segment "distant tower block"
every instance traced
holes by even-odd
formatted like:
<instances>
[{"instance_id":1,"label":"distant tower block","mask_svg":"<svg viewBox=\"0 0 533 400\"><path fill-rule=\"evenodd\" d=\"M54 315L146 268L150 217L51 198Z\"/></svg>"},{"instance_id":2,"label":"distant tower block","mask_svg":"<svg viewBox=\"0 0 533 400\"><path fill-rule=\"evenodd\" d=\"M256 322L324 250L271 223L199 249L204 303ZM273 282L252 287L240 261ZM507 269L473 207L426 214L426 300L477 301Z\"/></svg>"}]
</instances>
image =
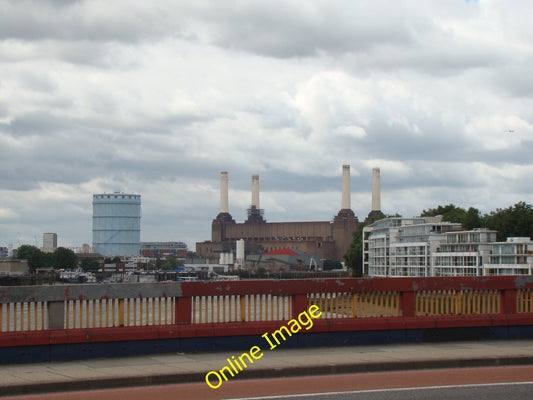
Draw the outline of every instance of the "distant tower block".
<instances>
[{"instance_id":1,"label":"distant tower block","mask_svg":"<svg viewBox=\"0 0 533 400\"><path fill-rule=\"evenodd\" d=\"M55 233L44 233L43 236L43 251L46 252L54 252L57 248L57 234Z\"/></svg>"},{"instance_id":2,"label":"distant tower block","mask_svg":"<svg viewBox=\"0 0 533 400\"><path fill-rule=\"evenodd\" d=\"M220 188L220 213L229 213L228 186L228 172L224 171L222 173L221 171Z\"/></svg>"},{"instance_id":3,"label":"distant tower block","mask_svg":"<svg viewBox=\"0 0 533 400\"><path fill-rule=\"evenodd\" d=\"M264 223L265 221L263 218L264 210L260 209L259 204L259 175L255 174L252 177L252 197L251 206L248 210L248 216L247 223Z\"/></svg>"},{"instance_id":4,"label":"distant tower block","mask_svg":"<svg viewBox=\"0 0 533 400\"><path fill-rule=\"evenodd\" d=\"M372 206L371 210L374 211L380 211L381 209L380 194L380 169L378 168L373 168L372 173Z\"/></svg>"},{"instance_id":5,"label":"distant tower block","mask_svg":"<svg viewBox=\"0 0 533 400\"><path fill-rule=\"evenodd\" d=\"M351 195L350 172L350 165L343 165L342 176L342 194L341 209L344 210L351 209Z\"/></svg>"}]
</instances>

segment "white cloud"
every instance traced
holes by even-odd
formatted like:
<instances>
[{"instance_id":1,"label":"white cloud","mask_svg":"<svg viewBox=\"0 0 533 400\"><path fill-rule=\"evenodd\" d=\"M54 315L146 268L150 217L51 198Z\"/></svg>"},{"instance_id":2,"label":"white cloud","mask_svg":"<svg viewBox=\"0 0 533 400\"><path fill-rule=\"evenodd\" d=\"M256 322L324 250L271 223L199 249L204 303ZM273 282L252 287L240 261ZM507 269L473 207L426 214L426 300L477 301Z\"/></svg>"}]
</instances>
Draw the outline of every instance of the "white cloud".
<instances>
[{"instance_id":1,"label":"white cloud","mask_svg":"<svg viewBox=\"0 0 533 400\"><path fill-rule=\"evenodd\" d=\"M6 208L0 208L0 220L14 219L15 218L19 217L19 216L14 210Z\"/></svg>"},{"instance_id":2,"label":"white cloud","mask_svg":"<svg viewBox=\"0 0 533 400\"><path fill-rule=\"evenodd\" d=\"M479 143L482 148L489 150L501 150L511 148L520 144L524 137L533 137L533 125L527 121L515 115L503 114L495 114L493 115L483 115L471 121L466 125L465 129L468 134L480 139Z\"/></svg>"}]
</instances>

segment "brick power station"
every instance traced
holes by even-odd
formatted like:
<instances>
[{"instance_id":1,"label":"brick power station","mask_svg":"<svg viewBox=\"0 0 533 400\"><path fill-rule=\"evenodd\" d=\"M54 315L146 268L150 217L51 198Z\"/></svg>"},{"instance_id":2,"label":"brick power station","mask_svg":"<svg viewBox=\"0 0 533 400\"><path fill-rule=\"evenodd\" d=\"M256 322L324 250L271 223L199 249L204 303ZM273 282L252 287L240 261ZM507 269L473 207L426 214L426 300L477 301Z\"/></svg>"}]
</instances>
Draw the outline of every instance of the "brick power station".
<instances>
[{"instance_id":1,"label":"brick power station","mask_svg":"<svg viewBox=\"0 0 533 400\"><path fill-rule=\"evenodd\" d=\"M212 234L211 241L197 242L196 247L197 256L215 261L218 260L220 253L227 253L235 251L236 241L243 239L246 244L246 252L251 254L288 248L293 248L311 255L316 255L323 259L341 260L352 242L352 233L356 228L359 222L351 208L350 165L343 165L342 174L342 199L340 211L334 216L333 221L285 222L266 222L263 217L263 211L259 206L259 175L252 175L252 203L248 211L248 219L242 223L236 223L229 212L228 201L228 172L221 172L220 191L220 212L212 222ZM380 172L378 168L374 168L372 172L372 209L368 217L380 213Z\"/></svg>"}]
</instances>

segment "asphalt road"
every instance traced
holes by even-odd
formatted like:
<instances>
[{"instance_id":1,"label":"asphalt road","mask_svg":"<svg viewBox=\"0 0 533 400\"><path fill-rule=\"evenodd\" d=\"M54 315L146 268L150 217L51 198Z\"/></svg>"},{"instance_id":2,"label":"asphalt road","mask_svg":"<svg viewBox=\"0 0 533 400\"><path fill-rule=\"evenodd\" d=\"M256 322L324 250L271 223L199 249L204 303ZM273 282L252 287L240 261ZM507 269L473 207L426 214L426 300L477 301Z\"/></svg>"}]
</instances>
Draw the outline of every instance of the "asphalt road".
<instances>
[{"instance_id":1,"label":"asphalt road","mask_svg":"<svg viewBox=\"0 0 533 400\"><path fill-rule=\"evenodd\" d=\"M440 399L460 400L465 399L485 400L500 399L531 399L533 391L533 366L510 366L505 367L470 368L423 370L298 377L269 379L237 380L228 382L218 389L211 389L204 383L199 383L90 391L9 397L18 400L64 400L68 399L101 400L116 400L120 399L135 400L209 400L232 399L265 399L324 400L328 399L341 400L361 400Z\"/></svg>"},{"instance_id":2,"label":"asphalt road","mask_svg":"<svg viewBox=\"0 0 533 400\"><path fill-rule=\"evenodd\" d=\"M447 386L427 388L378 389L374 390L347 392L337 392L321 394L289 396L276 396L248 398L241 400L275 400L279 399L288 400L397 400L426 400L430 399L443 400L500 400L504 399L523 400L532 399L533 382L526 383L494 384Z\"/></svg>"}]
</instances>

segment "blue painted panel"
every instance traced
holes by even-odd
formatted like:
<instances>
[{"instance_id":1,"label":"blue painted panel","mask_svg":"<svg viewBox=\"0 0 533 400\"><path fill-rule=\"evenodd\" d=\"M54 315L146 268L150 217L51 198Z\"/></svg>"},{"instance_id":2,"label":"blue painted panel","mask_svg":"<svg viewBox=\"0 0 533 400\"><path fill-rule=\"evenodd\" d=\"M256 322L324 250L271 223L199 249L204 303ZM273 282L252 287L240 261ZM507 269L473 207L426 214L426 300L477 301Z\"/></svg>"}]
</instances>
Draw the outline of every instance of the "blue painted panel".
<instances>
[{"instance_id":1,"label":"blue painted panel","mask_svg":"<svg viewBox=\"0 0 533 400\"><path fill-rule=\"evenodd\" d=\"M169 353L181 353L223 351L248 351L253 346L258 346L265 351L269 351L269 346L265 339L258 335L252 336L235 336L196 338L142 340L118 342L81 343L15 347L0 347L0 364L7 364L58 361L82 359L122 357L138 355ZM393 343L436 342L476 340L515 339L533 338L533 326L516 326L512 327L484 327L402 330L328 332L297 334L280 343L277 348L373 345Z\"/></svg>"}]
</instances>

